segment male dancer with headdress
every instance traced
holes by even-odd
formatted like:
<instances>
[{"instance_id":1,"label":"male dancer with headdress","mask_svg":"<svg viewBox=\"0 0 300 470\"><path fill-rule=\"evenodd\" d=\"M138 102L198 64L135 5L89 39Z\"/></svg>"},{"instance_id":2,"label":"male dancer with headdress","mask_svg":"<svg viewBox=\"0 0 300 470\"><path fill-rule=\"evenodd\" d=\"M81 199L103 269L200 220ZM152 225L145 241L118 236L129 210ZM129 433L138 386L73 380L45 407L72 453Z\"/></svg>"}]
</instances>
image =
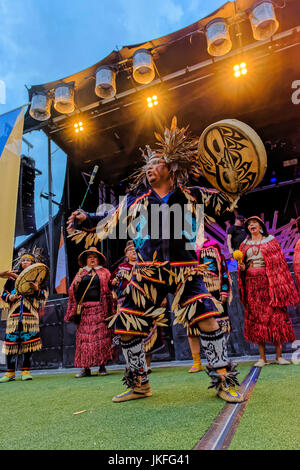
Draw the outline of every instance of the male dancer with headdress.
<instances>
[{"instance_id":1,"label":"male dancer with headdress","mask_svg":"<svg viewBox=\"0 0 300 470\"><path fill-rule=\"evenodd\" d=\"M143 154L146 164L137 172L134 182L134 190L130 192L108 220L101 225L101 216L93 215L77 211L73 212L68 221L68 229L74 240L78 242L86 235L88 243L94 241L94 235L101 240L111 232L120 220L122 224L124 208L128 211L127 224L134 224L137 235L134 239L138 260L135 266L131 282L127 288L127 295L120 309L110 323L115 323L115 333L121 335L121 344L127 367L123 381L128 386L128 390L113 398L114 403L152 396L148 377L142 338L147 336L152 322L163 326L165 322L164 309L159 306L168 293L175 295L172 307L175 317L175 323L183 324L192 334L200 335L202 346L208 361L207 373L212 379L211 387L215 387L219 397L229 402L239 402L244 399L234 388L238 384L235 367L228 358L225 337L216 320L219 314L212 297L208 292L204 284L195 250L191 246L191 239L186 230L177 230L185 217L195 229L197 222L197 205L203 204L207 210L217 214L229 209L233 202L216 190L210 190L200 187L186 187L189 175L198 171L195 155L196 141L187 132L187 128L178 129L175 117L170 128L165 130L164 136L155 134L159 142L159 148L153 151L147 146L147 152ZM158 214L162 214L155 237L151 229L142 237L144 223L148 218L148 226L152 229L156 225ZM183 214L182 219L165 217L170 207L180 209L178 213ZM96 229L98 222L97 233L93 235Z\"/></svg>"}]
</instances>

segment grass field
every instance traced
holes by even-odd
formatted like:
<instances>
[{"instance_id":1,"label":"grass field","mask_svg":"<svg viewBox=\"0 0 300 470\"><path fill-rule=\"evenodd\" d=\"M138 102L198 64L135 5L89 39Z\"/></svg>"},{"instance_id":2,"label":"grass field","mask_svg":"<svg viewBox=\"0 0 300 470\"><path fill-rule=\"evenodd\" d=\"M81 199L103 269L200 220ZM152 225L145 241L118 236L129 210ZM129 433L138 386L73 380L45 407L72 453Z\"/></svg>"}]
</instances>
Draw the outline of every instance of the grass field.
<instances>
[{"instance_id":1,"label":"grass field","mask_svg":"<svg viewBox=\"0 0 300 470\"><path fill-rule=\"evenodd\" d=\"M230 450L300 450L300 365L281 366L277 365L270 365L263 368L241 421L238 427L230 446Z\"/></svg>"},{"instance_id":2,"label":"grass field","mask_svg":"<svg viewBox=\"0 0 300 470\"><path fill-rule=\"evenodd\" d=\"M189 450L193 448L210 426L224 405L223 401L215 397L215 391L207 389L209 379L206 373L187 374L188 367L155 368L150 377L153 394L151 398L116 404L111 401L112 396L126 390L121 383L122 371L114 371L104 377L93 376L89 378L74 379L72 374L43 375L35 376L33 381L23 382L18 378L15 382L0 384L1 402L1 420L0 449L12 450L16 449L69 450L73 449L120 450ZM242 364L240 368L240 381L246 376L250 368L250 364ZM74 413L86 409L84 413L76 415Z\"/></svg>"}]
</instances>

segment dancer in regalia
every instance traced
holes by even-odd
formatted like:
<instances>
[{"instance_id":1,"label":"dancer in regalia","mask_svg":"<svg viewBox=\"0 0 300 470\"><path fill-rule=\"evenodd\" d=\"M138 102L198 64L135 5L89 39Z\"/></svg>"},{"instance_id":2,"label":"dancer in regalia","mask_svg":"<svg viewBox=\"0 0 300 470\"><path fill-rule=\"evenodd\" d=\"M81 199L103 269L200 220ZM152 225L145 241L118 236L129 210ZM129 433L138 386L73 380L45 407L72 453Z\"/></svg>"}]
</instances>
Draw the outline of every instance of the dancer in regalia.
<instances>
[{"instance_id":1,"label":"dancer in regalia","mask_svg":"<svg viewBox=\"0 0 300 470\"><path fill-rule=\"evenodd\" d=\"M117 302L117 308L120 309L126 297L126 289L129 293L129 286L137 259L133 241L131 240L127 242L125 249L125 260L119 264L112 274L109 285ZM161 329L156 324L151 326L151 330L149 334L146 338L143 338L143 346L145 351L147 367L147 372L148 374L152 371L150 367L153 353L158 351L164 347L164 343L162 338Z\"/></svg>"},{"instance_id":2,"label":"dancer in regalia","mask_svg":"<svg viewBox=\"0 0 300 470\"><path fill-rule=\"evenodd\" d=\"M201 247L196 250L199 258L199 264L207 266L203 271L203 279L206 287L216 301L217 307L219 311L219 315L216 319L219 326L225 334L227 340L231 330L231 326L228 311L228 304L231 300L232 296L231 287L231 279L228 270L226 260L222 252L219 244L214 239L206 239ZM203 370L200 354L200 344L199 337L188 334L188 339L192 354L193 360L193 364L188 373L195 373Z\"/></svg>"},{"instance_id":3,"label":"dancer in regalia","mask_svg":"<svg viewBox=\"0 0 300 470\"><path fill-rule=\"evenodd\" d=\"M33 380L30 371L32 353L41 349L42 345L39 326L39 315L41 307L47 298L48 294L46 289L34 282L30 283L33 293L29 295L18 295L15 288L16 279L8 279L5 284L2 295L2 300L7 303L8 316L7 316L5 337L3 347L3 351L6 356L7 364L7 370L5 375L0 379L0 383L15 381L18 356L22 357L22 362L21 380ZM22 250L14 264L14 269L19 277L23 270L34 264L43 260L40 249L36 248L33 252Z\"/></svg>"},{"instance_id":4,"label":"dancer in regalia","mask_svg":"<svg viewBox=\"0 0 300 470\"><path fill-rule=\"evenodd\" d=\"M291 322L287 310L288 305L296 305L298 301L298 295L289 269L279 243L276 238L269 234L263 221L257 215L247 219L245 224L248 237L240 246L240 250L243 254L243 262L239 263L239 283L240 297L245 309L245 339L258 345L260 359L255 363L255 367L262 367L268 364L266 356L266 343L274 343L276 352L276 363L282 365L289 364L289 361L282 357L282 343L293 342L295 337Z\"/></svg>"},{"instance_id":5,"label":"dancer in regalia","mask_svg":"<svg viewBox=\"0 0 300 470\"><path fill-rule=\"evenodd\" d=\"M231 208L235 199L222 194L217 190L200 187L187 187L188 176L196 165L195 152L198 140L192 139L185 128L179 129L174 117L170 129L165 130L164 136L156 134L160 147L153 151L148 145L143 153L145 164L137 173L133 189L114 212L101 225L104 215L93 215L77 211L73 212L68 220L68 228L73 239L78 241L82 240L86 231L87 243L92 240L92 230L95 229L95 238L101 240L113 230L118 222L122 223L124 216L124 209L128 209L127 226L134 222L135 244L138 260L135 266L127 295L119 311L112 320L111 324L115 323L115 333L120 335L123 352L127 365L123 379L128 388L127 392L114 396L113 401L118 402L150 397L152 393L150 388L142 339L148 336L150 328L154 321L158 325L164 325L166 321L164 314L165 309L160 305L169 292L175 295L171 309L175 316L175 321L189 328L192 334L200 335L203 350L208 361L207 371L212 380L211 387L215 387L218 396L227 401L238 402L244 399L235 388L238 383L236 366L228 359L225 336L216 319L220 315L212 296L207 290L203 281L195 250L191 245L191 236L184 230L178 234L178 226L184 219L190 221L191 230L197 219L197 204L203 204L206 210L216 214ZM170 206L180 209L181 220L165 217ZM148 218L149 231L144 234L145 222ZM163 215L158 223L159 215Z\"/></svg>"},{"instance_id":6,"label":"dancer in regalia","mask_svg":"<svg viewBox=\"0 0 300 470\"><path fill-rule=\"evenodd\" d=\"M106 262L105 256L94 247L90 247L89 249L82 252L79 256L78 260L80 268L71 285L69 291L69 298L65 321L72 322L77 324L74 366L82 368L75 376L75 378L87 377L91 376L91 367L99 366L98 375L102 376L107 374L106 367L107 363L115 358L115 351L112 345L113 333L107 326L107 319L113 312L113 301L111 292L108 285L110 278L110 273L104 266Z\"/></svg>"}]
</instances>

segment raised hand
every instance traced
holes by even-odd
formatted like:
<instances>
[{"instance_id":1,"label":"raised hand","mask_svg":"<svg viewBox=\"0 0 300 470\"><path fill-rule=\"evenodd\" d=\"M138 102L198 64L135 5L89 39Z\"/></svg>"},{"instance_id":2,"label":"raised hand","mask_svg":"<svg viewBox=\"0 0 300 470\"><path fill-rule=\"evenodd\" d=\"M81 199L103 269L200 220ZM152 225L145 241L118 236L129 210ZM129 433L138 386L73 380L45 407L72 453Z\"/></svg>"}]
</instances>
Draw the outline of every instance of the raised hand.
<instances>
[{"instance_id":1,"label":"raised hand","mask_svg":"<svg viewBox=\"0 0 300 470\"><path fill-rule=\"evenodd\" d=\"M73 212L72 213L68 219L67 222L67 230L72 230L75 219L80 225L85 219L86 221L86 217L85 213L79 210L77 210Z\"/></svg>"}]
</instances>

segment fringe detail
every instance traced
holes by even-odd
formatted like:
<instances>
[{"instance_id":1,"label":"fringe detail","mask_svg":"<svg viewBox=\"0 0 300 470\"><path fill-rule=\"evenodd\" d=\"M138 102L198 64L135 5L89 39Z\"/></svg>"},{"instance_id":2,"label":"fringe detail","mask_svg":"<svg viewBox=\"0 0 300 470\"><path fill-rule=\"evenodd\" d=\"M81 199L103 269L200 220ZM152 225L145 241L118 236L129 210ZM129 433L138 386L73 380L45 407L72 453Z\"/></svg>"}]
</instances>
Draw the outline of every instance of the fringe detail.
<instances>
[{"instance_id":1,"label":"fringe detail","mask_svg":"<svg viewBox=\"0 0 300 470\"><path fill-rule=\"evenodd\" d=\"M287 313L286 307L272 307L270 300L268 279L264 268L248 269L245 280L246 291L245 302L245 339L250 342L257 343L261 342L266 343L270 342L273 343L277 342L281 343L294 341L295 337L290 319Z\"/></svg>"},{"instance_id":2,"label":"fringe detail","mask_svg":"<svg viewBox=\"0 0 300 470\"><path fill-rule=\"evenodd\" d=\"M34 317L32 318L28 318L24 315L22 320L23 330L27 332L38 332L39 330L39 319ZM18 316L14 317L8 317L6 325L6 333L12 333L18 330L19 317Z\"/></svg>"},{"instance_id":3,"label":"fringe detail","mask_svg":"<svg viewBox=\"0 0 300 470\"><path fill-rule=\"evenodd\" d=\"M266 274L268 281L268 290L270 298L270 305L273 307L286 307L292 305L297 305L300 301L299 296L294 284L293 279L282 251L279 243L274 237L271 241L263 243L259 246L263 255L266 268ZM241 295L241 299L244 305L246 301L245 294L245 274L239 271L239 287ZM249 245L243 242L240 248L244 256L244 258Z\"/></svg>"},{"instance_id":4,"label":"fringe detail","mask_svg":"<svg viewBox=\"0 0 300 470\"><path fill-rule=\"evenodd\" d=\"M18 344L12 344L12 345L4 343L3 348L3 353L6 355L24 354L30 352L34 352L42 349L42 342L40 338L39 340L35 341L36 342L26 344L22 343Z\"/></svg>"},{"instance_id":5,"label":"fringe detail","mask_svg":"<svg viewBox=\"0 0 300 470\"><path fill-rule=\"evenodd\" d=\"M98 366L103 363L106 363L115 358L116 353L112 346L113 332L107 328L106 320L107 310L102 306L105 305L105 295L100 302L83 302L80 323L77 329L76 338L76 346L74 364L75 367L89 367Z\"/></svg>"},{"instance_id":6,"label":"fringe detail","mask_svg":"<svg viewBox=\"0 0 300 470\"><path fill-rule=\"evenodd\" d=\"M158 336L157 330L157 326L155 324L155 326L150 333L148 337L144 340L143 339L144 349L145 353L149 353L153 348Z\"/></svg>"},{"instance_id":7,"label":"fringe detail","mask_svg":"<svg viewBox=\"0 0 300 470\"><path fill-rule=\"evenodd\" d=\"M203 280L208 291L211 292L220 291L220 281L218 277L212 276L208 273L204 273L203 276Z\"/></svg>"},{"instance_id":8,"label":"fringe detail","mask_svg":"<svg viewBox=\"0 0 300 470\"><path fill-rule=\"evenodd\" d=\"M2 308L1 315L1 321L7 321L8 316L9 312L9 308L5 302L5 306ZM1 309L1 305L0 307ZM4 302L3 303L4 305Z\"/></svg>"},{"instance_id":9,"label":"fringe detail","mask_svg":"<svg viewBox=\"0 0 300 470\"><path fill-rule=\"evenodd\" d=\"M238 365L231 362L226 366L226 374L221 374L215 369L209 366L206 367L206 372L211 379L211 383L207 389L215 388L217 392L224 389L226 390L231 386L235 387L240 385L237 379L237 375L240 373L236 369Z\"/></svg>"},{"instance_id":10,"label":"fringe detail","mask_svg":"<svg viewBox=\"0 0 300 470\"><path fill-rule=\"evenodd\" d=\"M122 381L128 388L132 388L137 385L138 385L139 381L139 376L140 376L137 369L133 369L129 367L125 367L124 374L124 378L123 376Z\"/></svg>"}]
</instances>

